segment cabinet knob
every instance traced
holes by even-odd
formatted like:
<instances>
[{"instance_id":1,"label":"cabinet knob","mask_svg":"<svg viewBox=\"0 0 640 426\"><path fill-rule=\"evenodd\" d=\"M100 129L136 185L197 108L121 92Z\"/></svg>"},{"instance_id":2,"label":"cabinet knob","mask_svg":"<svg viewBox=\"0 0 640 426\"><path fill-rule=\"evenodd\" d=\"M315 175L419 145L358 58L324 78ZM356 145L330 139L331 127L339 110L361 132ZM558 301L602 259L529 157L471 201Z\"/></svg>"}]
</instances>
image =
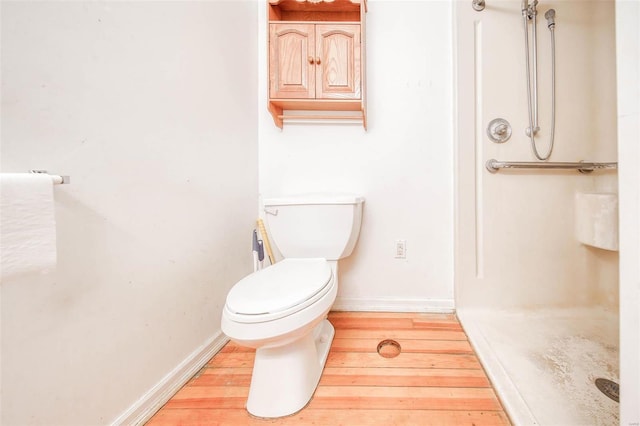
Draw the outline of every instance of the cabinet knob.
<instances>
[{"instance_id":1,"label":"cabinet knob","mask_svg":"<svg viewBox=\"0 0 640 426\"><path fill-rule=\"evenodd\" d=\"M314 58L311 56L308 57L308 61L310 64L314 64Z\"/></svg>"},{"instance_id":2,"label":"cabinet knob","mask_svg":"<svg viewBox=\"0 0 640 426\"><path fill-rule=\"evenodd\" d=\"M321 63L320 57L316 57L315 62L317 65L320 65Z\"/></svg>"}]
</instances>

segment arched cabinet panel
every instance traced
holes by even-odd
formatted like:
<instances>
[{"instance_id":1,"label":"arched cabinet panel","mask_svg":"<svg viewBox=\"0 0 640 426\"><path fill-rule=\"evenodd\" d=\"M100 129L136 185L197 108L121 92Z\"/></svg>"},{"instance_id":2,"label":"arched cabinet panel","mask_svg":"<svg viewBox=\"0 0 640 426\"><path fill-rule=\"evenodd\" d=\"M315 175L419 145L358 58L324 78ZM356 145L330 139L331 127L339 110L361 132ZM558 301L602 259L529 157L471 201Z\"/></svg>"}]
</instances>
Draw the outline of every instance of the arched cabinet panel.
<instances>
[{"instance_id":1,"label":"arched cabinet panel","mask_svg":"<svg viewBox=\"0 0 640 426\"><path fill-rule=\"evenodd\" d=\"M361 68L360 25L316 25L316 50L318 57L322 59L317 69L316 98L353 99L360 99L361 94L360 79Z\"/></svg>"},{"instance_id":2,"label":"arched cabinet panel","mask_svg":"<svg viewBox=\"0 0 640 426\"><path fill-rule=\"evenodd\" d=\"M308 99L314 97L316 76L314 63L315 51L315 26L298 24L270 24L270 98L301 98Z\"/></svg>"}]
</instances>

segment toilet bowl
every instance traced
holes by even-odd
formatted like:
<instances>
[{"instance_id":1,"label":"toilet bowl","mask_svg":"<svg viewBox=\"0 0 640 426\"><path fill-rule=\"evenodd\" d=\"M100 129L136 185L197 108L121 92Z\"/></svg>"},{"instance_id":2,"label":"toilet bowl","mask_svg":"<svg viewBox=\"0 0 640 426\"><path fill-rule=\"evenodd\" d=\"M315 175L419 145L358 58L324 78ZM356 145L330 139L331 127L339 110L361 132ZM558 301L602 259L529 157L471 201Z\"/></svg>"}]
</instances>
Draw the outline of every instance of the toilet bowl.
<instances>
[{"instance_id":1,"label":"toilet bowl","mask_svg":"<svg viewBox=\"0 0 640 426\"><path fill-rule=\"evenodd\" d=\"M254 348L280 346L299 337L327 314L335 299L337 291L332 269L326 259L286 259L269 268L257 272L246 277L237 283L228 294L222 318L222 330L238 344Z\"/></svg>"},{"instance_id":2,"label":"toilet bowl","mask_svg":"<svg viewBox=\"0 0 640 426\"><path fill-rule=\"evenodd\" d=\"M244 278L230 292L224 310L222 322L222 331L240 345L256 348L254 366L247 405L247 409L251 414L261 417L280 417L295 413L304 407L310 399L320 378L334 333L333 326L325 319L338 293L331 267L325 259L286 259L276 265Z\"/></svg>"},{"instance_id":3,"label":"toilet bowl","mask_svg":"<svg viewBox=\"0 0 640 426\"><path fill-rule=\"evenodd\" d=\"M257 349L246 408L254 416L270 418L286 416L301 410L310 400L320 379L335 331L326 317L336 298L338 286L337 272L338 260L351 254L359 234L364 198L355 196L315 194L264 200L266 217L275 244L285 258L279 263L249 275L235 284L228 294L221 321L222 331L237 344Z\"/></svg>"}]
</instances>

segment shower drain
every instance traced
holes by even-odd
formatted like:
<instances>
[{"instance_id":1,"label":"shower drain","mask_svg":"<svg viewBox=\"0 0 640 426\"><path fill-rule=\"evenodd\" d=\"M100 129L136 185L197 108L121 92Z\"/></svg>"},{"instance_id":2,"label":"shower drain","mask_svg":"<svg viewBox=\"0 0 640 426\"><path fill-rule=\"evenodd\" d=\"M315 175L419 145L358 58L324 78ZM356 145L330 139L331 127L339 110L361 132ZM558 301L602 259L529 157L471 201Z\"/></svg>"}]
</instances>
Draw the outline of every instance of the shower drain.
<instances>
[{"instance_id":1,"label":"shower drain","mask_svg":"<svg viewBox=\"0 0 640 426\"><path fill-rule=\"evenodd\" d=\"M609 398L619 403L619 387L618 383L612 381L607 379L601 378L596 378L595 383L596 387Z\"/></svg>"}]
</instances>

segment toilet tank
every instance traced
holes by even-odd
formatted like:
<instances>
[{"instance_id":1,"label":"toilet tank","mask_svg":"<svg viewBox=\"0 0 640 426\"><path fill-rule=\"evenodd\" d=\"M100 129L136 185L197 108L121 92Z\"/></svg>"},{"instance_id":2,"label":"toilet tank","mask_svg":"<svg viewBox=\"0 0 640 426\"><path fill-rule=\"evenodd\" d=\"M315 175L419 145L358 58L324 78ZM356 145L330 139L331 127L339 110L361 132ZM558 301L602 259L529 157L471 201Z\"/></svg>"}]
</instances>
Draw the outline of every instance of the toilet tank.
<instances>
[{"instance_id":1,"label":"toilet tank","mask_svg":"<svg viewBox=\"0 0 640 426\"><path fill-rule=\"evenodd\" d=\"M349 256L353 250L358 239L361 225L364 197L352 194L305 194L301 195L269 198L263 199L265 217L269 230L271 241L285 258L309 258L320 257L330 260L336 260Z\"/></svg>"}]
</instances>

